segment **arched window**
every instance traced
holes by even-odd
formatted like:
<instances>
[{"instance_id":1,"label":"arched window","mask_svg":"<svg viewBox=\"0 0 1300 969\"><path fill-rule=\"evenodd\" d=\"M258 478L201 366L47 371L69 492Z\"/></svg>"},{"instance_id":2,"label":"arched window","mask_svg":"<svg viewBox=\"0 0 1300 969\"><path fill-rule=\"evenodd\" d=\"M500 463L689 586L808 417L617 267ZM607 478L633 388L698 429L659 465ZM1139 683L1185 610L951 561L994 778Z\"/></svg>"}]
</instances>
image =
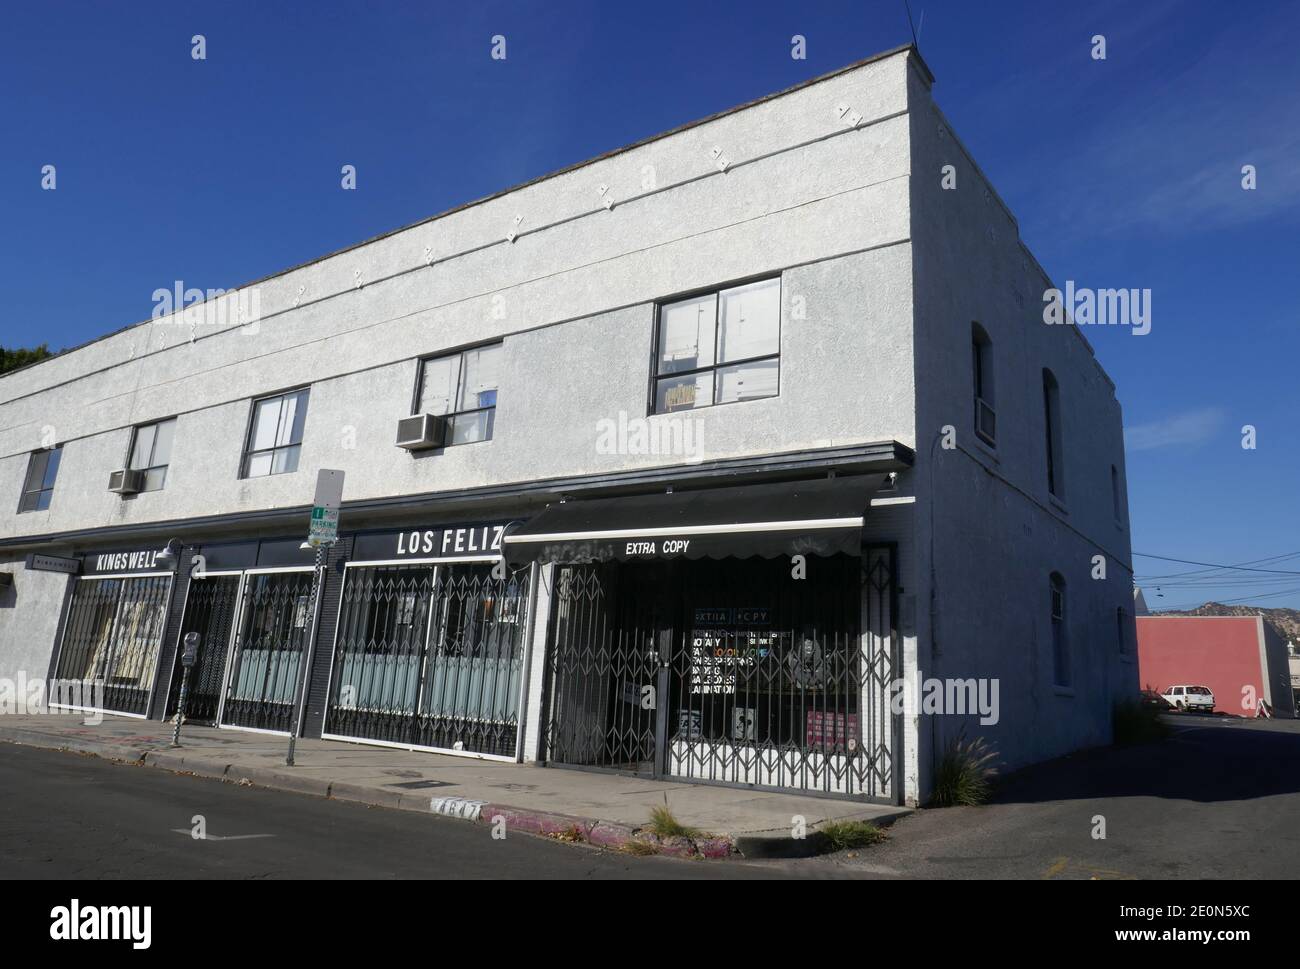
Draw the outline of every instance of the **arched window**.
<instances>
[{"instance_id":1,"label":"arched window","mask_svg":"<svg viewBox=\"0 0 1300 969\"><path fill-rule=\"evenodd\" d=\"M1058 498L1064 498L1065 493L1059 384L1051 371L1045 368L1042 372L1044 411L1046 431L1047 482L1050 493Z\"/></svg>"},{"instance_id":2,"label":"arched window","mask_svg":"<svg viewBox=\"0 0 1300 969\"><path fill-rule=\"evenodd\" d=\"M979 323L972 323L972 366L974 393L974 429L977 435L988 444L996 445L996 419L993 357L991 340Z\"/></svg>"}]
</instances>

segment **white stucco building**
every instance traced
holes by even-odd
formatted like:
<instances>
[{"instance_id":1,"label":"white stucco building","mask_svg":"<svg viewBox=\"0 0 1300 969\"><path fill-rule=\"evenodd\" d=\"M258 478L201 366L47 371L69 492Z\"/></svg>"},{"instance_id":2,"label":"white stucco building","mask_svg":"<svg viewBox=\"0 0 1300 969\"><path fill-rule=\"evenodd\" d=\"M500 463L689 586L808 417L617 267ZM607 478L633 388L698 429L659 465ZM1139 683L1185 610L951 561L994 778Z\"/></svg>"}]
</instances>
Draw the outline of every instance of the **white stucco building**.
<instances>
[{"instance_id":1,"label":"white stucco building","mask_svg":"<svg viewBox=\"0 0 1300 969\"><path fill-rule=\"evenodd\" d=\"M935 753L963 728L996 746L1005 770L1110 740L1110 706L1138 690L1120 403L1079 328L1042 323L1042 293L1052 285L1019 238L1016 222L932 101L930 70L905 47L274 275L189 312L143 322L0 379L0 573L0 674L102 682L99 704L126 715L165 717L174 701L177 640L190 629L205 637L192 714L237 729L290 730L292 683L309 670L304 733L431 749L913 803L927 796ZM301 549L317 468L346 472L340 541L329 557L315 642L308 636L312 554ZM916 709L923 678L996 680L997 723ZM155 555L172 538L183 547L178 569ZM888 701L894 683L905 684L901 712Z\"/></svg>"}]
</instances>

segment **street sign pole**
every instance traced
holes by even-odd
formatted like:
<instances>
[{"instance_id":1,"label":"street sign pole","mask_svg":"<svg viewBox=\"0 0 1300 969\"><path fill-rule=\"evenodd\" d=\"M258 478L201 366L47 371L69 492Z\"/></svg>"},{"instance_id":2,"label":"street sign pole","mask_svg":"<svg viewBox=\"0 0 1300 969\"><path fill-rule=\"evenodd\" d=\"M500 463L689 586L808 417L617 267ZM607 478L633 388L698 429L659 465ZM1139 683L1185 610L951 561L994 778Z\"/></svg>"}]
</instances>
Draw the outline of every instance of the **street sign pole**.
<instances>
[{"instance_id":1,"label":"street sign pole","mask_svg":"<svg viewBox=\"0 0 1300 969\"><path fill-rule=\"evenodd\" d=\"M286 760L286 766L294 766L296 738L302 726L305 702L319 624L320 603L325 577L325 565L328 548L336 544L339 513L345 472L321 468L318 474L315 494L306 544L315 548L315 561L309 611L311 617L309 637L301 652L302 667L296 680L293 709Z\"/></svg>"}]
</instances>

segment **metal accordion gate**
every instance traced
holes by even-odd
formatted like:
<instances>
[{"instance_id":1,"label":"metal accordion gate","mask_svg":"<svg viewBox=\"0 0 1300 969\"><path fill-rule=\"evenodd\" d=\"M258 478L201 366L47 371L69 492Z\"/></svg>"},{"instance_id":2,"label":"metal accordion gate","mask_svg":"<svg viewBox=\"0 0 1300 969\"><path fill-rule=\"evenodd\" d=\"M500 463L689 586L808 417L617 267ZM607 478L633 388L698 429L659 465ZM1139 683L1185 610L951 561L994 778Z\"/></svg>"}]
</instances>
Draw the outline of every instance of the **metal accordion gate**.
<instances>
[{"instance_id":1,"label":"metal accordion gate","mask_svg":"<svg viewBox=\"0 0 1300 969\"><path fill-rule=\"evenodd\" d=\"M531 573L529 567L498 573L492 561L447 564L349 565L340 607L323 737L508 759L516 759Z\"/></svg>"},{"instance_id":2,"label":"metal accordion gate","mask_svg":"<svg viewBox=\"0 0 1300 969\"><path fill-rule=\"evenodd\" d=\"M78 578L70 605L54 676L51 705L56 707L85 708L140 717L146 716L156 677L160 645L164 630L172 580L171 574ZM76 694L84 699L75 703L58 702Z\"/></svg>"},{"instance_id":3,"label":"metal accordion gate","mask_svg":"<svg viewBox=\"0 0 1300 969\"><path fill-rule=\"evenodd\" d=\"M238 634L231 650L223 702L219 714L220 725L287 734L293 726L293 699L307 649L311 625L310 606L314 572L310 569L294 569L285 571L245 573Z\"/></svg>"},{"instance_id":4,"label":"metal accordion gate","mask_svg":"<svg viewBox=\"0 0 1300 969\"><path fill-rule=\"evenodd\" d=\"M547 665L547 707L544 717L546 759L556 765L605 769L640 775L888 801L895 800L894 725L888 694L898 665L894 591L895 557L893 546L871 546L858 556L809 557L806 579L792 579L790 559L671 560L555 566Z\"/></svg>"},{"instance_id":5,"label":"metal accordion gate","mask_svg":"<svg viewBox=\"0 0 1300 969\"><path fill-rule=\"evenodd\" d=\"M215 724L219 714L230 642L237 618L239 606L240 573L196 576L190 581L180 631L180 640L190 631L200 634L200 648L197 662L189 674L186 708L186 721ZM173 670L165 715L170 717L176 713L182 679L181 655L178 648Z\"/></svg>"}]
</instances>

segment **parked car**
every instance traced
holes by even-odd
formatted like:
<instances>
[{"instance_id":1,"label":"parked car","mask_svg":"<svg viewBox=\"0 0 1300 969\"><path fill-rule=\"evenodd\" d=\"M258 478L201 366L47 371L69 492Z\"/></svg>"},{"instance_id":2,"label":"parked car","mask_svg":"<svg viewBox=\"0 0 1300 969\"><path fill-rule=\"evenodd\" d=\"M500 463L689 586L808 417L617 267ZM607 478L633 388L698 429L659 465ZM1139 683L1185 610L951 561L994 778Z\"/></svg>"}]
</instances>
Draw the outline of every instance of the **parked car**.
<instances>
[{"instance_id":1,"label":"parked car","mask_svg":"<svg viewBox=\"0 0 1300 969\"><path fill-rule=\"evenodd\" d=\"M1173 709L1173 705L1161 695L1153 690L1142 690L1140 693L1140 702L1145 707L1152 708L1161 712L1168 711Z\"/></svg>"},{"instance_id":2,"label":"parked car","mask_svg":"<svg viewBox=\"0 0 1300 969\"><path fill-rule=\"evenodd\" d=\"M1215 705L1215 696L1208 687L1197 685L1176 685L1169 687L1161 696L1174 707L1181 710L1211 712Z\"/></svg>"}]
</instances>

